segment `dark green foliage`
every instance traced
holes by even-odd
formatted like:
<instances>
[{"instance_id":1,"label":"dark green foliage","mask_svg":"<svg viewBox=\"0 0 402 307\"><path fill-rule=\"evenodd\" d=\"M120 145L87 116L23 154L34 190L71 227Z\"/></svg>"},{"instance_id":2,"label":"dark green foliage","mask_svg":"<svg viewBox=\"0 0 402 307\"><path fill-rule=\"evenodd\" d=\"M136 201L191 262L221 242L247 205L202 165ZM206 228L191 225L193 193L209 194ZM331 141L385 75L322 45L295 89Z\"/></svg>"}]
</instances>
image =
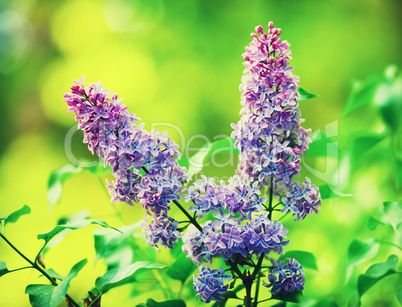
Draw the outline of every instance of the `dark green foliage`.
<instances>
[{"instance_id":1,"label":"dark green foliage","mask_svg":"<svg viewBox=\"0 0 402 307\"><path fill-rule=\"evenodd\" d=\"M307 268L311 269L318 270L315 257L312 253L307 252L303 251L293 250L295 251L287 251L284 255L280 256L279 260L280 259L283 260L287 258L293 258L297 260L301 265L303 268Z\"/></svg>"}]
</instances>

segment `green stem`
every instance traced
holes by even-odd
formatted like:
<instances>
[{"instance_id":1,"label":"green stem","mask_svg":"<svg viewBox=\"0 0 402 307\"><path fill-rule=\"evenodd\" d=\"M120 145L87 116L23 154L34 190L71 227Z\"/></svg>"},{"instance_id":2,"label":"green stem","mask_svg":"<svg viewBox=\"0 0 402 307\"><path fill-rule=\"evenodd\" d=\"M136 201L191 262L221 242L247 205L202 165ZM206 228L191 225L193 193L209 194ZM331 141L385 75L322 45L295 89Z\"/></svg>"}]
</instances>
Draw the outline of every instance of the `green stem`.
<instances>
[{"instance_id":1,"label":"green stem","mask_svg":"<svg viewBox=\"0 0 402 307\"><path fill-rule=\"evenodd\" d=\"M40 256L46 245L46 243L45 243L40 250L35 258L34 262L37 263L38 263L38 260Z\"/></svg>"},{"instance_id":2,"label":"green stem","mask_svg":"<svg viewBox=\"0 0 402 307\"><path fill-rule=\"evenodd\" d=\"M246 292L245 305L247 307L253 307L251 306L252 300L251 294L252 282L247 282L249 283L245 283Z\"/></svg>"},{"instance_id":3,"label":"green stem","mask_svg":"<svg viewBox=\"0 0 402 307\"><path fill-rule=\"evenodd\" d=\"M243 275L242 273L237 266L231 259L228 259L226 262L229 264L233 271L235 271L242 280L243 282Z\"/></svg>"},{"instance_id":4,"label":"green stem","mask_svg":"<svg viewBox=\"0 0 402 307\"><path fill-rule=\"evenodd\" d=\"M265 253L261 253L260 257L256 266L252 274L253 277L256 277L259 272L261 268L263 259L264 259Z\"/></svg>"},{"instance_id":5,"label":"green stem","mask_svg":"<svg viewBox=\"0 0 402 307\"><path fill-rule=\"evenodd\" d=\"M259 276L257 279L256 289L255 294L254 303L254 307L256 307L258 303L258 297L259 293L260 281L261 277Z\"/></svg>"},{"instance_id":6,"label":"green stem","mask_svg":"<svg viewBox=\"0 0 402 307\"><path fill-rule=\"evenodd\" d=\"M16 269L8 271L8 273L14 272L26 269L30 269L34 267L31 266L26 266L28 267L23 267Z\"/></svg>"},{"instance_id":7,"label":"green stem","mask_svg":"<svg viewBox=\"0 0 402 307\"><path fill-rule=\"evenodd\" d=\"M49 280L53 286L57 286L58 285L56 281L44 270L35 263L28 258L20 251L1 233L0 232L0 237L15 251L35 269L37 270ZM73 304L75 307L79 307L79 304L77 303L66 293L65 297L67 298L69 302Z\"/></svg>"},{"instance_id":8,"label":"green stem","mask_svg":"<svg viewBox=\"0 0 402 307\"><path fill-rule=\"evenodd\" d=\"M173 201L178 208L182 211L194 226L201 232L202 232L202 228L199 224L181 205L177 200L173 200Z\"/></svg>"},{"instance_id":9,"label":"green stem","mask_svg":"<svg viewBox=\"0 0 402 307\"><path fill-rule=\"evenodd\" d=\"M270 182L270 186L269 203L269 212L268 217L271 221L272 219L272 213L273 209L272 211L273 194L273 178L272 176Z\"/></svg>"}]
</instances>

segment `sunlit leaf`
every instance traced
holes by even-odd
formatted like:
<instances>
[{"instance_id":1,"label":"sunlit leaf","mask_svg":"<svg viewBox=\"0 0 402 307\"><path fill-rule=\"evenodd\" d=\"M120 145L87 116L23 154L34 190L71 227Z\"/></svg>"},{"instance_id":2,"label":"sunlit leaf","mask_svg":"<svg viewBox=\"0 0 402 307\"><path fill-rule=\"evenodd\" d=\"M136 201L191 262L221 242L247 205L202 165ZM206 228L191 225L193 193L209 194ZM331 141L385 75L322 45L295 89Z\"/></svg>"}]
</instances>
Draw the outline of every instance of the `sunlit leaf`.
<instances>
[{"instance_id":1,"label":"sunlit leaf","mask_svg":"<svg viewBox=\"0 0 402 307\"><path fill-rule=\"evenodd\" d=\"M47 243L54 237L65 229L74 230L80 229L92 224L100 225L101 226L105 228L110 228L120 232L119 230L113 227L108 225L107 223L102 220L98 219L85 219L85 220L74 222L67 224L63 225L59 225L54 228L51 230L45 233L40 234L36 237L39 239L43 239Z\"/></svg>"},{"instance_id":2,"label":"sunlit leaf","mask_svg":"<svg viewBox=\"0 0 402 307\"><path fill-rule=\"evenodd\" d=\"M399 237L399 246L402 246L402 222L398 224L397 227L397 233Z\"/></svg>"},{"instance_id":3,"label":"sunlit leaf","mask_svg":"<svg viewBox=\"0 0 402 307\"><path fill-rule=\"evenodd\" d=\"M398 189L402 187L402 161L395 159L394 171L396 180L396 188Z\"/></svg>"},{"instance_id":4,"label":"sunlit leaf","mask_svg":"<svg viewBox=\"0 0 402 307\"><path fill-rule=\"evenodd\" d=\"M396 273L398 261L398 257L394 255L390 255L385 262L373 264L373 265L369 267L365 274L359 276L358 281L358 290L360 297L365 293L376 283L383 278L389 275Z\"/></svg>"},{"instance_id":5,"label":"sunlit leaf","mask_svg":"<svg viewBox=\"0 0 402 307\"><path fill-rule=\"evenodd\" d=\"M86 210L82 210L70 216L66 217L62 217L58 220L57 225L61 225L68 224L76 222L81 221L88 218L90 213ZM66 235L72 230L69 229L64 229L55 236L51 241L51 242L47 243L41 254L42 254L43 257L50 249L54 247L61 242Z\"/></svg>"},{"instance_id":6,"label":"sunlit leaf","mask_svg":"<svg viewBox=\"0 0 402 307\"><path fill-rule=\"evenodd\" d=\"M360 298L358 292L355 292L350 299L348 303L348 307L360 307L361 305L361 303Z\"/></svg>"},{"instance_id":7,"label":"sunlit leaf","mask_svg":"<svg viewBox=\"0 0 402 307\"><path fill-rule=\"evenodd\" d=\"M171 266L168 270L166 274L172 278L175 279L180 280L183 284L187 279L193 272L196 268L196 266L191 260L186 257L186 254L182 253L177 259Z\"/></svg>"},{"instance_id":8,"label":"sunlit leaf","mask_svg":"<svg viewBox=\"0 0 402 307\"><path fill-rule=\"evenodd\" d=\"M379 215L381 222L391 225L396 231L397 225L401 222L402 212L402 200L397 201L399 202L384 202L382 206L379 209Z\"/></svg>"},{"instance_id":9,"label":"sunlit leaf","mask_svg":"<svg viewBox=\"0 0 402 307\"><path fill-rule=\"evenodd\" d=\"M62 191L62 184L69 178L74 174L79 173L83 170L81 167L71 164L67 164L51 172L48 181L48 187L47 198L49 206L49 209L60 200Z\"/></svg>"},{"instance_id":10,"label":"sunlit leaf","mask_svg":"<svg viewBox=\"0 0 402 307\"><path fill-rule=\"evenodd\" d=\"M220 153L239 153L239 150L236 148L234 148L234 143L235 141L231 138L225 138L220 140L216 141L211 144L207 144L202 147L197 153L190 158L189 163L188 171L187 172L190 177L199 172L203 169L205 161L212 155Z\"/></svg>"},{"instance_id":11,"label":"sunlit leaf","mask_svg":"<svg viewBox=\"0 0 402 307\"><path fill-rule=\"evenodd\" d=\"M103 293L105 293L111 289L119 286L133 281L133 279L138 272L145 270L160 269L166 267L160 264L144 261L140 261L135 263L124 268L116 268L109 271L102 276L96 279L95 284L98 289Z\"/></svg>"},{"instance_id":12,"label":"sunlit leaf","mask_svg":"<svg viewBox=\"0 0 402 307\"><path fill-rule=\"evenodd\" d=\"M350 197L353 195L351 194L346 194L333 190L329 185L325 184L320 186L319 187L320 194L322 199L334 198L345 197Z\"/></svg>"},{"instance_id":13,"label":"sunlit leaf","mask_svg":"<svg viewBox=\"0 0 402 307\"><path fill-rule=\"evenodd\" d=\"M385 122L396 132L398 128L402 123L402 116L401 118L402 110L402 79L400 76L399 78L391 77L386 81L380 84L376 89L373 100L375 106L379 109L382 116Z\"/></svg>"},{"instance_id":14,"label":"sunlit leaf","mask_svg":"<svg viewBox=\"0 0 402 307\"><path fill-rule=\"evenodd\" d=\"M52 305L51 306L52 295L55 288L56 287L51 285L35 284L31 284L26 287L25 292L27 294L29 294L29 300L32 307L40 307L47 306L51 307ZM56 306L58 305L54 305L52 306Z\"/></svg>"},{"instance_id":15,"label":"sunlit leaf","mask_svg":"<svg viewBox=\"0 0 402 307\"><path fill-rule=\"evenodd\" d=\"M402 288L399 288L397 291L397 299L401 306L402 306Z\"/></svg>"},{"instance_id":16,"label":"sunlit leaf","mask_svg":"<svg viewBox=\"0 0 402 307\"><path fill-rule=\"evenodd\" d=\"M369 135L365 135L358 137L354 138L351 147L351 153L350 151L351 159L351 164L352 168L360 166L361 164L360 162L363 155L364 155L375 146L380 142L385 139L386 135L387 134L367 134Z\"/></svg>"},{"instance_id":17,"label":"sunlit leaf","mask_svg":"<svg viewBox=\"0 0 402 307\"><path fill-rule=\"evenodd\" d=\"M301 101L317 97L318 95L311 93L307 92L307 91L300 87L298 87L297 90L299 94L299 97L296 99L299 101Z\"/></svg>"},{"instance_id":18,"label":"sunlit leaf","mask_svg":"<svg viewBox=\"0 0 402 307\"><path fill-rule=\"evenodd\" d=\"M351 276L353 271L356 266L372 258L377 255L379 248L379 244L375 239L371 239L363 241L358 240L354 239L349 246L347 256L347 264L346 277L348 281Z\"/></svg>"},{"instance_id":19,"label":"sunlit leaf","mask_svg":"<svg viewBox=\"0 0 402 307\"><path fill-rule=\"evenodd\" d=\"M377 227L379 225L383 225L385 224L381 221L375 218L370 216L367 222L367 226L369 230L374 231Z\"/></svg>"},{"instance_id":20,"label":"sunlit leaf","mask_svg":"<svg viewBox=\"0 0 402 307\"><path fill-rule=\"evenodd\" d=\"M346 104L342 112L342 115L347 115L355 110L368 105L373 101L374 94L377 87L384 78L381 76L374 76L369 79L365 81L358 81L354 82Z\"/></svg>"},{"instance_id":21,"label":"sunlit leaf","mask_svg":"<svg viewBox=\"0 0 402 307\"><path fill-rule=\"evenodd\" d=\"M28 285L24 293L29 294L30 304L35 307L37 306L40 307L45 306L54 307L58 306L65 296L67 292L68 286L70 281L74 278L87 262L87 258L79 262L73 266L69 273L58 286L46 285Z\"/></svg>"},{"instance_id":22,"label":"sunlit leaf","mask_svg":"<svg viewBox=\"0 0 402 307\"><path fill-rule=\"evenodd\" d=\"M316 303L313 307L338 307L338 303L337 305L334 301L325 299L326 300L321 300Z\"/></svg>"},{"instance_id":23,"label":"sunlit leaf","mask_svg":"<svg viewBox=\"0 0 402 307\"><path fill-rule=\"evenodd\" d=\"M110 167L104 168L101 160L99 164L91 167L81 167L70 163L63 166L51 172L49 176L48 183L48 187L47 198L49 206L49 211L51 210L52 206L56 204L60 200L62 192L62 186L66 181L68 179L75 174L82 172L83 170L87 170L96 175L98 175L103 171L108 169Z\"/></svg>"},{"instance_id":24,"label":"sunlit leaf","mask_svg":"<svg viewBox=\"0 0 402 307\"><path fill-rule=\"evenodd\" d=\"M95 264L100 258L104 258L106 263L108 264L108 269L114 267L116 263L120 266L126 266L132 263L133 253L132 248L138 248L138 246L134 246L134 239L133 235L136 229L138 229L140 223L138 221L137 223L119 228L117 229L122 233L119 233L111 229L95 229L94 233L95 253L96 251Z\"/></svg>"},{"instance_id":25,"label":"sunlit leaf","mask_svg":"<svg viewBox=\"0 0 402 307\"><path fill-rule=\"evenodd\" d=\"M317 266L315 256L311 253L304 251L295 250L291 251L287 251L284 255L280 256L279 260L280 259L283 260L287 258L293 258L297 260L301 265L303 268L307 268L317 270Z\"/></svg>"},{"instance_id":26,"label":"sunlit leaf","mask_svg":"<svg viewBox=\"0 0 402 307\"><path fill-rule=\"evenodd\" d=\"M47 269L46 271L48 275L55 279L57 279L61 281L64 280L65 276L63 276L59 274L52 269Z\"/></svg>"},{"instance_id":27,"label":"sunlit leaf","mask_svg":"<svg viewBox=\"0 0 402 307\"><path fill-rule=\"evenodd\" d=\"M14 212L7 216L4 216L0 218L0 222L3 223L4 226L8 224L9 223L14 223L23 215L25 215L31 213L31 210L29 206L25 205L22 208Z\"/></svg>"},{"instance_id":28,"label":"sunlit leaf","mask_svg":"<svg viewBox=\"0 0 402 307\"><path fill-rule=\"evenodd\" d=\"M286 307L287 303L288 302L282 301L280 302L279 302L274 305L271 306L273 307Z\"/></svg>"},{"instance_id":29,"label":"sunlit leaf","mask_svg":"<svg viewBox=\"0 0 402 307\"><path fill-rule=\"evenodd\" d=\"M4 262L0 261L0 277L10 272L7 268L7 264Z\"/></svg>"},{"instance_id":30,"label":"sunlit leaf","mask_svg":"<svg viewBox=\"0 0 402 307\"><path fill-rule=\"evenodd\" d=\"M339 155L339 149L337 143L332 140L331 138L327 138L326 134L324 132L320 131L316 131L310 137L312 142L309 144L309 148L306 152L305 156L308 157L326 157L337 158Z\"/></svg>"}]
</instances>

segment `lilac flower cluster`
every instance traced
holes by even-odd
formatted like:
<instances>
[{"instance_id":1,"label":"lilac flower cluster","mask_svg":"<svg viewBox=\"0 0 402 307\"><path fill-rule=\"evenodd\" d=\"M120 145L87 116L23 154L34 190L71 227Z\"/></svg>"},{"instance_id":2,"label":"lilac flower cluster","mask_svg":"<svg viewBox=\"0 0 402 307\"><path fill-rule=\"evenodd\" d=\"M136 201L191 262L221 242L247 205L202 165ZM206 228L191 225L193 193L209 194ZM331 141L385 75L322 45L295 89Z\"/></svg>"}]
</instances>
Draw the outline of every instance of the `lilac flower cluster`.
<instances>
[{"instance_id":1,"label":"lilac flower cluster","mask_svg":"<svg viewBox=\"0 0 402 307\"><path fill-rule=\"evenodd\" d=\"M117 96L106 89L99 83L84 85L85 78L83 76L80 81L75 81L76 84L71 87L71 93L66 93L64 101L69 105L68 111L75 113L78 126L84 132L84 143L88 143L88 148L104 160L105 164L110 166L115 179L108 187L112 197L112 202L121 201L130 204L134 202L140 202L148 214L152 215L151 224L145 224L148 243L156 247L159 241L160 245L172 247L172 242L176 241L179 234L176 230L178 224L166 214L170 209L169 202L180 199L179 193L182 189L182 181L187 180L186 169L179 166L176 160L179 156L178 147L165 132L161 134L157 131L148 132L143 129L144 124L137 125L139 118L128 112L127 108Z\"/></svg>"},{"instance_id":2,"label":"lilac flower cluster","mask_svg":"<svg viewBox=\"0 0 402 307\"><path fill-rule=\"evenodd\" d=\"M303 290L304 280L304 274L301 266L295 259L287 258L288 263L286 264L279 260L277 260L275 264L275 268L271 270L270 274L268 275L268 279L269 283L262 283L267 287L271 287L271 294L282 294L288 292L292 292L297 289L299 290Z\"/></svg>"},{"instance_id":3,"label":"lilac flower cluster","mask_svg":"<svg viewBox=\"0 0 402 307\"><path fill-rule=\"evenodd\" d=\"M219 270L211 270L208 264L206 267L200 267L200 271L198 276L196 277L193 276L194 285L194 289L202 299L204 301L208 304L211 300L220 301L221 299L221 295L225 293L229 287L228 285L224 285L225 281L229 281L233 278L230 274L226 274L222 266Z\"/></svg>"},{"instance_id":4,"label":"lilac flower cluster","mask_svg":"<svg viewBox=\"0 0 402 307\"><path fill-rule=\"evenodd\" d=\"M290 187L288 193L286 197L282 197L282 201L284 205L280 213L284 213L289 210L296 215L296 220L304 219L307 214L312 214L314 211L317 215L318 211L319 213L321 200L319 189L315 185L311 184L311 180L307 178L301 185L297 182L293 182Z\"/></svg>"},{"instance_id":5,"label":"lilac flower cluster","mask_svg":"<svg viewBox=\"0 0 402 307\"><path fill-rule=\"evenodd\" d=\"M236 255L245 259L254 255L268 254L272 251L278 254L283 254L283 247L288 245L289 241L285 240L287 231L279 221L273 221L268 218L269 212L264 212L264 203L268 197L259 197L260 193L256 182L252 183L250 179L237 176L232 177L228 184L222 182L218 185L213 178L203 177L188 188L183 198L194 203L189 210L193 210L200 219L211 212L215 213L205 223L201 224L202 231L198 230L194 225L190 225L187 231L182 238L184 244L182 248L191 260L198 265L204 262L211 263L213 258L220 257L225 260L229 260L232 256ZM203 299L203 293L198 292ZM208 288L212 291L213 285ZM203 289L197 286L196 290Z\"/></svg>"},{"instance_id":6,"label":"lilac flower cluster","mask_svg":"<svg viewBox=\"0 0 402 307\"><path fill-rule=\"evenodd\" d=\"M218 186L212 178L203 177L187 190L187 194L183 196L187 200L191 199L195 205L189 209L196 211L198 216L203 216L211 211L215 212L212 219L208 219L202 226L202 233L191 224L188 230L183 236L183 249L196 264L200 264L202 261L211 262L213 257L221 257L226 261L234 254L239 254L244 257L255 252L259 254L273 251L279 254L283 253L283 247L290 242L285 240L287 229L278 221L271 221L268 217L269 212L265 212L262 205L267 198L258 196L261 192L256 188L257 183L251 184L250 179L243 179L237 176L231 178L228 184L222 182Z\"/></svg>"},{"instance_id":7,"label":"lilac flower cluster","mask_svg":"<svg viewBox=\"0 0 402 307\"><path fill-rule=\"evenodd\" d=\"M268 33L264 33L261 26L256 27L256 33L251 34L253 40L243 55L245 68L240 87L242 94L241 105L243 106L240 112L242 116L237 124L232 124L233 129L232 136L236 141L235 146L241 151L237 174L246 175L259 183L259 187L272 186L276 197L284 197L285 211L289 210L296 215L296 219L303 218L308 214L320 210L320 197L316 187L308 182L303 183L302 187L292 182L292 178L300 173L300 166L301 156L308 149L310 130L306 130L299 125L305 120L300 118L297 99L298 95L299 78L292 74L293 67L289 66L291 55L287 41L282 41L280 37L281 29L272 27L274 23L270 22Z\"/></svg>"}]
</instances>

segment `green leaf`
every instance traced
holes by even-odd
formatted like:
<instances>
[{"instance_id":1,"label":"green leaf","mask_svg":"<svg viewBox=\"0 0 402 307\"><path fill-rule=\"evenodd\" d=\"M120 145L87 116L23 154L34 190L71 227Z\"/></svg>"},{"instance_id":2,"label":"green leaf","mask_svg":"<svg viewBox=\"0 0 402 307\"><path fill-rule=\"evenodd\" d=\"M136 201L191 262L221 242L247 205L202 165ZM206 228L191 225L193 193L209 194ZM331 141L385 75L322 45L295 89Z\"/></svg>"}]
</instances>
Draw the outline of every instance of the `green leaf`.
<instances>
[{"instance_id":1,"label":"green leaf","mask_svg":"<svg viewBox=\"0 0 402 307\"><path fill-rule=\"evenodd\" d=\"M105 228L110 228L120 232L119 230L115 228L110 226L105 222L99 219L85 219L85 220L74 222L67 224L63 225L59 225L47 232L38 235L37 238L45 240L46 245L53 237L54 237L61 232L66 229L73 230L75 230L83 228L91 224L96 224L101 226Z\"/></svg>"},{"instance_id":2,"label":"green leaf","mask_svg":"<svg viewBox=\"0 0 402 307\"><path fill-rule=\"evenodd\" d=\"M297 260L301 265L303 268L307 268L311 269L318 270L315 257L313 254L305 251L294 250L292 251L287 251L284 255L280 256L279 260L280 259L283 260L287 258L293 258Z\"/></svg>"},{"instance_id":3,"label":"green leaf","mask_svg":"<svg viewBox=\"0 0 402 307\"><path fill-rule=\"evenodd\" d=\"M397 201L399 202L384 202L382 206L379 209L379 213L380 221L384 223L385 224L390 225L393 227L396 232L397 228L397 225L401 222L402 212L402 200Z\"/></svg>"},{"instance_id":4,"label":"green leaf","mask_svg":"<svg viewBox=\"0 0 402 307\"><path fill-rule=\"evenodd\" d=\"M235 141L231 138L228 137L223 139L216 141L211 144L207 144L202 147L197 153L190 158L189 163L187 174L191 177L195 174L199 172L203 169L204 163L209 157L218 153L239 153L238 149L234 148Z\"/></svg>"},{"instance_id":5,"label":"green leaf","mask_svg":"<svg viewBox=\"0 0 402 307\"><path fill-rule=\"evenodd\" d=\"M29 300L32 307L40 307L47 306L51 307L51 301L53 292L55 288L55 286L49 285L35 284L31 284L26 287L25 292L27 294L29 294Z\"/></svg>"},{"instance_id":6,"label":"green leaf","mask_svg":"<svg viewBox=\"0 0 402 307\"><path fill-rule=\"evenodd\" d=\"M189 167L189 163L188 159L186 159L183 155L178 162L179 166L188 168Z\"/></svg>"},{"instance_id":7,"label":"green leaf","mask_svg":"<svg viewBox=\"0 0 402 307\"><path fill-rule=\"evenodd\" d=\"M360 298L358 292L355 292L350 299L348 303L348 307L360 307L361 305L361 303Z\"/></svg>"},{"instance_id":8,"label":"green leaf","mask_svg":"<svg viewBox=\"0 0 402 307\"><path fill-rule=\"evenodd\" d=\"M375 239L371 239L363 241L358 240L354 239L349 246L347 256L347 262L346 277L348 281L352 274L355 267L364 262L376 256L379 250L379 243Z\"/></svg>"},{"instance_id":9,"label":"green leaf","mask_svg":"<svg viewBox=\"0 0 402 307\"><path fill-rule=\"evenodd\" d=\"M317 97L318 95L307 92L307 91L300 87L298 87L297 90L299 94L299 97L296 99L299 101L301 101Z\"/></svg>"},{"instance_id":10,"label":"green leaf","mask_svg":"<svg viewBox=\"0 0 402 307\"><path fill-rule=\"evenodd\" d=\"M101 258L105 259L106 264L108 264L108 268L116 266L122 266L124 267L132 263L133 256L133 252L132 248L138 246L133 246L132 240L134 240L133 233L139 228L140 222L138 222L131 225L122 227L117 229L122 233L119 233L111 229L95 229L94 233L95 253L96 251L95 263ZM121 254L121 257L116 257L117 254Z\"/></svg>"},{"instance_id":11,"label":"green leaf","mask_svg":"<svg viewBox=\"0 0 402 307\"><path fill-rule=\"evenodd\" d=\"M397 291L397 299L401 306L402 306L402 288L399 288Z\"/></svg>"},{"instance_id":12,"label":"green leaf","mask_svg":"<svg viewBox=\"0 0 402 307\"><path fill-rule=\"evenodd\" d=\"M312 141L309 145L309 149L306 152L305 157L325 157L338 158L339 154L339 149L337 143L332 140L331 138L327 138L326 134L319 130L315 132L310 137Z\"/></svg>"},{"instance_id":13,"label":"green leaf","mask_svg":"<svg viewBox=\"0 0 402 307\"><path fill-rule=\"evenodd\" d=\"M30 304L35 307L37 306L39 307L46 306L53 307L57 307L66 295L69 284L70 281L74 278L87 262L87 259L84 259L79 262L73 266L69 273L58 286L46 285L28 285L24 293L29 294Z\"/></svg>"},{"instance_id":14,"label":"green leaf","mask_svg":"<svg viewBox=\"0 0 402 307\"><path fill-rule=\"evenodd\" d=\"M65 279L65 276L63 276L59 274L52 269L47 269L46 271L48 275L55 279L57 279L61 281Z\"/></svg>"},{"instance_id":15,"label":"green leaf","mask_svg":"<svg viewBox=\"0 0 402 307\"><path fill-rule=\"evenodd\" d=\"M399 246L402 246L402 222L398 224L396 228L397 233L399 237Z\"/></svg>"},{"instance_id":16,"label":"green leaf","mask_svg":"<svg viewBox=\"0 0 402 307\"><path fill-rule=\"evenodd\" d=\"M5 262L0 261L0 277L10 272L7 268L7 266Z\"/></svg>"},{"instance_id":17,"label":"green leaf","mask_svg":"<svg viewBox=\"0 0 402 307\"><path fill-rule=\"evenodd\" d=\"M376 89L373 100L375 105L380 111L385 123L387 123L393 131L397 131L402 123L402 116L401 118L402 110L402 77L397 78L391 78L384 82L379 85Z\"/></svg>"},{"instance_id":18,"label":"green leaf","mask_svg":"<svg viewBox=\"0 0 402 307\"><path fill-rule=\"evenodd\" d=\"M23 215L25 215L31 213L31 210L29 206L25 205L22 208L10 214L11 215L1 217L0 220L3 224L5 226L9 223L14 223Z\"/></svg>"},{"instance_id":19,"label":"green leaf","mask_svg":"<svg viewBox=\"0 0 402 307\"><path fill-rule=\"evenodd\" d=\"M162 302L156 302L156 301L152 299L148 299L145 305L147 307L186 307L186 305L184 301L179 299L169 300ZM145 306L143 305L136 305L139 306Z\"/></svg>"},{"instance_id":20,"label":"green leaf","mask_svg":"<svg viewBox=\"0 0 402 307\"><path fill-rule=\"evenodd\" d=\"M58 220L57 225L61 225L68 224L75 222L81 221L88 218L90 213L86 210L82 210L70 216L66 217L62 217ZM42 251L42 256L44 256L50 249L54 247L61 242L66 235L72 230L69 229L65 229L60 232L48 243L46 245Z\"/></svg>"},{"instance_id":21,"label":"green leaf","mask_svg":"<svg viewBox=\"0 0 402 307\"><path fill-rule=\"evenodd\" d=\"M334 198L345 197L350 197L353 195L351 194L346 194L333 190L329 185L325 184L320 186L319 187L320 194L322 199Z\"/></svg>"},{"instance_id":22,"label":"green leaf","mask_svg":"<svg viewBox=\"0 0 402 307\"><path fill-rule=\"evenodd\" d=\"M354 138L351 146L351 150L350 154L351 158L351 164L352 168L361 166L361 159L364 154L365 154L376 145L384 139L387 135L385 133L383 134L369 134Z\"/></svg>"},{"instance_id":23,"label":"green leaf","mask_svg":"<svg viewBox=\"0 0 402 307\"><path fill-rule=\"evenodd\" d=\"M321 300L317 302L314 306L315 307L338 307L338 303L337 305L334 301L325 299L326 300Z\"/></svg>"},{"instance_id":24,"label":"green leaf","mask_svg":"<svg viewBox=\"0 0 402 307\"><path fill-rule=\"evenodd\" d=\"M402 187L402 160L399 160L395 159L394 172L395 172L396 184L396 188L398 189Z\"/></svg>"},{"instance_id":25,"label":"green leaf","mask_svg":"<svg viewBox=\"0 0 402 307\"><path fill-rule=\"evenodd\" d=\"M375 218L370 216L367 222L367 226L369 230L374 231L377 227L379 225L383 225L385 224L381 221Z\"/></svg>"},{"instance_id":26,"label":"green leaf","mask_svg":"<svg viewBox=\"0 0 402 307\"><path fill-rule=\"evenodd\" d=\"M364 275L360 275L358 279L358 291L360 298L365 293L376 283L380 280L389 275L396 273L398 261L398 257L394 255L390 255L386 261L381 263L378 263L371 265Z\"/></svg>"},{"instance_id":27,"label":"green leaf","mask_svg":"<svg viewBox=\"0 0 402 307\"><path fill-rule=\"evenodd\" d=\"M47 198L49 206L49 210L51 210L51 207L59 201L61 197L62 189L62 184L69 178L73 175L79 173L83 170L82 168L73 164L67 164L51 172L48 181L48 187Z\"/></svg>"},{"instance_id":28,"label":"green leaf","mask_svg":"<svg viewBox=\"0 0 402 307\"><path fill-rule=\"evenodd\" d=\"M294 290L293 292L284 293L274 294L272 295L271 299L281 300L282 301L298 303L299 301L299 297L303 296L302 291L298 290Z\"/></svg>"},{"instance_id":29,"label":"green leaf","mask_svg":"<svg viewBox=\"0 0 402 307\"><path fill-rule=\"evenodd\" d=\"M284 301L280 301L282 302L279 302L274 305L271 306L273 307L286 307L287 303Z\"/></svg>"},{"instance_id":30,"label":"green leaf","mask_svg":"<svg viewBox=\"0 0 402 307\"><path fill-rule=\"evenodd\" d=\"M347 115L355 110L368 105L373 101L374 94L377 87L383 79L383 76L374 76L369 79L365 81L355 81L352 86L351 92L350 92L348 100L342 112L343 116Z\"/></svg>"},{"instance_id":31,"label":"green leaf","mask_svg":"<svg viewBox=\"0 0 402 307\"><path fill-rule=\"evenodd\" d=\"M174 279L179 280L183 283L184 283L197 267L191 260L187 258L185 253L182 253L177 259L171 266L166 273L169 276Z\"/></svg>"},{"instance_id":32,"label":"green leaf","mask_svg":"<svg viewBox=\"0 0 402 307\"><path fill-rule=\"evenodd\" d=\"M147 262L148 261L140 261L135 263L124 268L116 268L109 271L102 276L97 278L95 282L96 287L103 293L105 293L111 289L118 286L131 282L139 271L143 270L160 269L166 267L160 264Z\"/></svg>"}]
</instances>

